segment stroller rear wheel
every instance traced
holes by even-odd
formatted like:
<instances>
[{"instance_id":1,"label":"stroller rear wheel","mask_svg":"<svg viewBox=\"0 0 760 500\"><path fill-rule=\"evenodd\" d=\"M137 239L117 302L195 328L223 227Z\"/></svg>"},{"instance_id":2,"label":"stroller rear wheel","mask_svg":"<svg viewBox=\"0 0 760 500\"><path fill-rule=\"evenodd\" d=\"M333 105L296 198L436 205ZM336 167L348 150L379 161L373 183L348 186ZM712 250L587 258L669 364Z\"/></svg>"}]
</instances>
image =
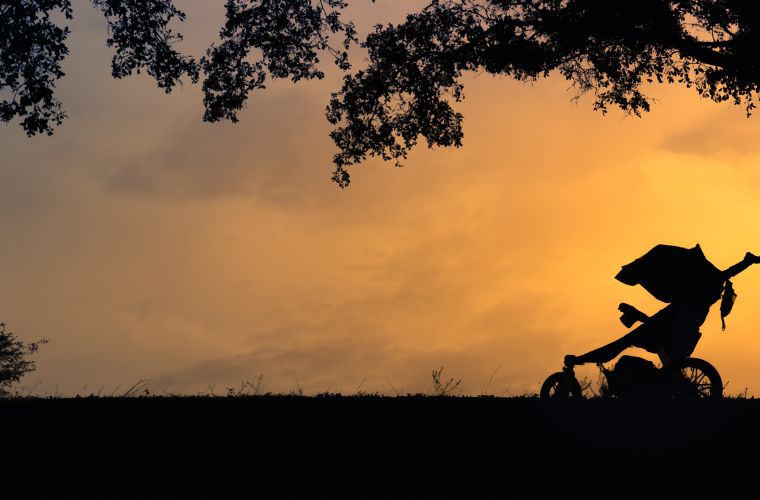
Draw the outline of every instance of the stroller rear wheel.
<instances>
[{"instance_id":1,"label":"stroller rear wheel","mask_svg":"<svg viewBox=\"0 0 760 500\"><path fill-rule=\"evenodd\" d=\"M681 364L681 371L686 382L687 387L683 394L678 395L696 399L718 399L722 397L723 389L722 380L717 370L711 364L704 360L696 358L688 358Z\"/></svg>"}]
</instances>

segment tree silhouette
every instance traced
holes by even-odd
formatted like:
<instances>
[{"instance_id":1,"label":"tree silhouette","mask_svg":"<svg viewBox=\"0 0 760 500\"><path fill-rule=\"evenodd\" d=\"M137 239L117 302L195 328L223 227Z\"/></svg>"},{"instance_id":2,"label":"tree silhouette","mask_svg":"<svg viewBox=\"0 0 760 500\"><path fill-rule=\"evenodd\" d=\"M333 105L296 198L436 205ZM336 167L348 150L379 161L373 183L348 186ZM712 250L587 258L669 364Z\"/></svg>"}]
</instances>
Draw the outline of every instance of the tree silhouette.
<instances>
[{"instance_id":1,"label":"tree silhouette","mask_svg":"<svg viewBox=\"0 0 760 500\"><path fill-rule=\"evenodd\" d=\"M748 115L753 111L760 83L760 5L748 0L434 0L398 25L377 26L360 44L368 51L368 67L345 76L342 86L330 99L326 117L336 127L330 135L338 147L333 178L343 188L351 181L346 168L374 156L399 163L422 138L431 146L460 146L462 142L462 115L451 106L463 98L462 74L475 70L530 81L558 72L575 85L579 94L592 93L595 109L605 112L612 105L639 117L651 105L641 86L654 82L678 83L694 89L703 97L745 106ZM264 88L268 79L313 79L325 76L319 68L320 56L327 53L343 71L349 71L348 49L358 39L353 23L343 20L344 0L226 0L226 21L219 38L199 60L178 53L173 46L181 37L169 25L186 17L170 0L92 0L93 6L105 14L109 30L108 45L116 48L111 70L117 79L145 69L167 93L186 75L193 82L203 79L205 121L236 120L251 90ZM55 80L63 76L60 63L67 53L65 42L69 31L50 20L53 10L71 18L70 0L20 0L0 4L0 93L0 120L8 122L18 117L28 135L52 131L66 116L54 94ZM331 39L338 34L342 39L336 46Z\"/></svg>"},{"instance_id":2,"label":"tree silhouette","mask_svg":"<svg viewBox=\"0 0 760 500\"><path fill-rule=\"evenodd\" d=\"M50 19L51 12L59 10L67 19L71 19L72 12L69 0L37 0L37 1L0 2L0 121L7 123L17 117L21 120L21 125L29 136L44 132L51 136L54 125L60 125L66 116L60 101L54 97L55 81L64 75L60 64L68 53L65 42L69 32L68 28L62 28Z\"/></svg>"},{"instance_id":3,"label":"tree silhouette","mask_svg":"<svg viewBox=\"0 0 760 500\"><path fill-rule=\"evenodd\" d=\"M35 363L26 357L36 352L40 345L48 341L44 339L36 342L26 343L16 338L14 333L6 331L6 323L0 323L0 396L5 396L9 393L8 388L14 383L19 382L22 377L36 368Z\"/></svg>"}]
</instances>

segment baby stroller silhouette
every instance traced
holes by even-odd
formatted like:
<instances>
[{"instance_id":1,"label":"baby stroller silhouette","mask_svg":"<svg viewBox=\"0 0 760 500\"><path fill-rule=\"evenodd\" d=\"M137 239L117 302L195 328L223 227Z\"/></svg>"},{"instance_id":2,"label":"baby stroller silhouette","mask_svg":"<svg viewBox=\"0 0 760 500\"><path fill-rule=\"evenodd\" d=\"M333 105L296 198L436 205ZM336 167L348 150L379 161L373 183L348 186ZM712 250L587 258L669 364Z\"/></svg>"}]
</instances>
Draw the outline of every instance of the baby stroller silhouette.
<instances>
[{"instance_id":1,"label":"baby stroller silhouette","mask_svg":"<svg viewBox=\"0 0 760 500\"><path fill-rule=\"evenodd\" d=\"M717 370L708 361L690 357L701 337L700 326L704 323L711 305L722 298L721 315L725 331L725 318L730 312L736 297L730 279L751 265L760 262L760 257L747 252L743 260L725 270L721 271L706 259L699 245L689 248L666 245L657 245L645 255L624 266L615 278L628 285L641 285L655 297L670 304L650 317L628 304L620 304L621 321L628 328L640 322L639 326L621 338L580 356L566 355L563 370L550 375L542 385L540 396L544 398L582 398L582 388L574 374L574 366L591 362L596 363L606 380L606 385L602 384L603 395L619 397L720 398L723 390L722 381ZM604 363L611 361L629 347L639 347L658 355L663 365L659 369L651 362L636 356L622 356L613 368L604 367Z\"/></svg>"}]
</instances>

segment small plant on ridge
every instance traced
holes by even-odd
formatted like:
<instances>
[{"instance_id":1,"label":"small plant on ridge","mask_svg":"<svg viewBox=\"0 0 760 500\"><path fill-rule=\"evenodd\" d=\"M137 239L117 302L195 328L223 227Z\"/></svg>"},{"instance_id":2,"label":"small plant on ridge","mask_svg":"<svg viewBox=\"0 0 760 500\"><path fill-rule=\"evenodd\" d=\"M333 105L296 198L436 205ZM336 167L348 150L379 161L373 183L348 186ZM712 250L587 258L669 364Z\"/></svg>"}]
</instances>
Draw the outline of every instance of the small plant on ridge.
<instances>
[{"instance_id":1,"label":"small plant on ridge","mask_svg":"<svg viewBox=\"0 0 760 500\"><path fill-rule=\"evenodd\" d=\"M462 389L460 387L461 379L456 380L452 378L445 382L441 379L444 368L442 367L438 370L433 369L432 373L433 385L432 392L434 396L451 396L455 394L461 393Z\"/></svg>"}]
</instances>

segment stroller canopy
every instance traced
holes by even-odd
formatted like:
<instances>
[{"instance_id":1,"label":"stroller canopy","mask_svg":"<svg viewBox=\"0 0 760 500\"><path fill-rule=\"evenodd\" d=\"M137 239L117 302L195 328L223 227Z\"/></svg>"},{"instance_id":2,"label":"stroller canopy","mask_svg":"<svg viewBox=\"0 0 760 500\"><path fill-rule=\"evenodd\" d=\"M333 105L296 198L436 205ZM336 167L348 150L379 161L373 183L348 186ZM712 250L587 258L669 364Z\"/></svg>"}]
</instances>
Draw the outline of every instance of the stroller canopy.
<instances>
[{"instance_id":1,"label":"stroller canopy","mask_svg":"<svg viewBox=\"0 0 760 500\"><path fill-rule=\"evenodd\" d=\"M685 300L709 300L711 304L720 297L725 279L721 271L706 259L699 245L689 248L661 244L656 246L643 256L624 266L615 278L625 284L632 286L641 285L658 300L669 303Z\"/></svg>"}]
</instances>

